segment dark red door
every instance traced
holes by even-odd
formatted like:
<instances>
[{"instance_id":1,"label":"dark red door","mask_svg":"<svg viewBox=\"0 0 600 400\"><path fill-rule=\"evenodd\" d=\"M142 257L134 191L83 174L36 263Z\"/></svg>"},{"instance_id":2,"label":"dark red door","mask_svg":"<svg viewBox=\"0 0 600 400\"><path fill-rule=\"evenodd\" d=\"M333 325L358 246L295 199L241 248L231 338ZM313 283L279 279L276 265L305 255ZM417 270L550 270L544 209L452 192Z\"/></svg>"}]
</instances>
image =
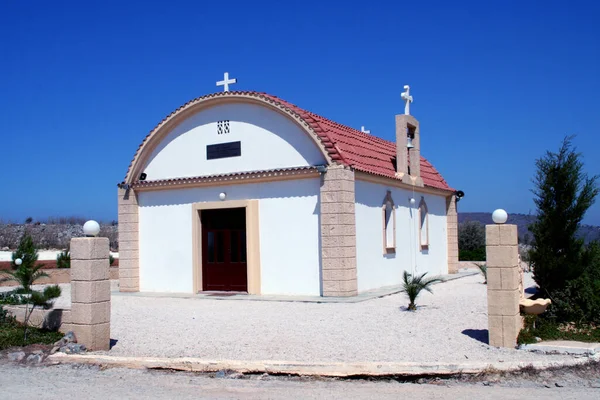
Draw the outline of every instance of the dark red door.
<instances>
[{"instance_id":1,"label":"dark red door","mask_svg":"<svg viewBox=\"0 0 600 400\"><path fill-rule=\"evenodd\" d=\"M228 209L206 210L201 211L202 237L202 253L203 291L234 291L247 292L247 269L245 207Z\"/></svg>"}]
</instances>

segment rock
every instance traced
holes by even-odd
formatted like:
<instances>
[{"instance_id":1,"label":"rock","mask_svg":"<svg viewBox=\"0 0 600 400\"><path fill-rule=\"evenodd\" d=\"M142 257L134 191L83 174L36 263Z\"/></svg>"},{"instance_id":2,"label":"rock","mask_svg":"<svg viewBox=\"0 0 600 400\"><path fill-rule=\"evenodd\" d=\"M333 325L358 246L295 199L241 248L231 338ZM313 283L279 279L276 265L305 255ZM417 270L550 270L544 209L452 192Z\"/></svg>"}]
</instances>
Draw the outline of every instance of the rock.
<instances>
[{"instance_id":1,"label":"rock","mask_svg":"<svg viewBox=\"0 0 600 400\"><path fill-rule=\"evenodd\" d=\"M72 331L68 331L63 338L67 340L67 343L77 343L77 339L75 333Z\"/></svg>"},{"instance_id":2,"label":"rock","mask_svg":"<svg viewBox=\"0 0 600 400\"><path fill-rule=\"evenodd\" d=\"M562 383L556 382L555 385L557 387L563 387L566 386Z\"/></svg>"},{"instance_id":3,"label":"rock","mask_svg":"<svg viewBox=\"0 0 600 400\"><path fill-rule=\"evenodd\" d=\"M267 373L263 373L260 377L259 379L262 380L270 380L270 375Z\"/></svg>"},{"instance_id":4,"label":"rock","mask_svg":"<svg viewBox=\"0 0 600 400\"><path fill-rule=\"evenodd\" d=\"M39 354L43 355L44 354L43 350L36 350L31 353L37 355Z\"/></svg>"},{"instance_id":5,"label":"rock","mask_svg":"<svg viewBox=\"0 0 600 400\"><path fill-rule=\"evenodd\" d=\"M21 361L25 358L26 354L24 352L20 351L21 352L16 352L10 353L7 355L9 360L15 362L19 362Z\"/></svg>"},{"instance_id":6,"label":"rock","mask_svg":"<svg viewBox=\"0 0 600 400\"><path fill-rule=\"evenodd\" d=\"M75 335L73 331L69 331L58 341L54 343L54 348L58 348L56 351L61 348L66 346L67 344L72 343L77 343L77 340Z\"/></svg>"},{"instance_id":7,"label":"rock","mask_svg":"<svg viewBox=\"0 0 600 400\"><path fill-rule=\"evenodd\" d=\"M3 247L2 246L1 251L10 251L9 247L5 247L7 246Z\"/></svg>"},{"instance_id":8,"label":"rock","mask_svg":"<svg viewBox=\"0 0 600 400\"><path fill-rule=\"evenodd\" d=\"M236 373L238 372L234 373L233 373L226 377L229 379L243 379L244 377L245 376L241 373Z\"/></svg>"},{"instance_id":9,"label":"rock","mask_svg":"<svg viewBox=\"0 0 600 400\"><path fill-rule=\"evenodd\" d=\"M225 378L227 373L226 372L225 370L219 370L215 375L216 378Z\"/></svg>"},{"instance_id":10,"label":"rock","mask_svg":"<svg viewBox=\"0 0 600 400\"><path fill-rule=\"evenodd\" d=\"M50 354L54 354L61 349L60 348L60 347L55 345L50 352Z\"/></svg>"},{"instance_id":11,"label":"rock","mask_svg":"<svg viewBox=\"0 0 600 400\"><path fill-rule=\"evenodd\" d=\"M85 345L83 344L69 343L60 348L59 351L68 354L79 354L84 352L87 350Z\"/></svg>"},{"instance_id":12,"label":"rock","mask_svg":"<svg viewBox=\"0 0 600 400\"><path fill-rule=\"evenodd\" d=\"M492 386L491 382L487 381L484 381L482 384L485 386Z\"/></svg>"},{"instance_id":13,"label":"rock","mask_svg":"<svg viewBox=\"0 0 600 400\"><path fill-rule=\"evenodd\" d=\"M537 337L533 338L537 341L535 342L539 342L538 343L542 341L543 340L539 337Z\"/></svg>"},{"instance_id":14,"label":"rock","mask_svg":"<svg viewBox=\"0 0 600 400\"><path fill-rule=\"evenodd\" d=\"M27 363L34 364L40 364L43 360L43 355L39 354L31 354L26 358Z\"/></svg>"}]
</instances>

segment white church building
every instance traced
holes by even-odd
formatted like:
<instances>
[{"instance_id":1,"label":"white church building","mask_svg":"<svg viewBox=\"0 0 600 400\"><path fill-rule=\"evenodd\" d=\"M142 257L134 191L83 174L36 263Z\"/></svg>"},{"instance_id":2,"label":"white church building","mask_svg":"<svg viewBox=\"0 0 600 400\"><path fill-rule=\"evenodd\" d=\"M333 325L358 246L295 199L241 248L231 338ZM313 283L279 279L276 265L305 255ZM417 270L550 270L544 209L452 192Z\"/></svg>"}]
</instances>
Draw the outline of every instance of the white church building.
<instances>
[{"instance_id":1,"label":"white church building","mask_svg":"<svg viewBox=\"0 0 600 400\"><path fill-rule=\"evenodd\" d=\"M436 275L456 272L458 265L456 194L430 162L421 156L419 123L408 111L412 98L405 92L406 113L395 116L395 143L327 119L274 96L260 92L226 91L197 98L183 105L161 121L142 141L118 190L119 216L119 267L121 291L198 293L229 291L260 295L356 296L360 292L401 284L403 271Z\"/></svg>"}]
</instances>

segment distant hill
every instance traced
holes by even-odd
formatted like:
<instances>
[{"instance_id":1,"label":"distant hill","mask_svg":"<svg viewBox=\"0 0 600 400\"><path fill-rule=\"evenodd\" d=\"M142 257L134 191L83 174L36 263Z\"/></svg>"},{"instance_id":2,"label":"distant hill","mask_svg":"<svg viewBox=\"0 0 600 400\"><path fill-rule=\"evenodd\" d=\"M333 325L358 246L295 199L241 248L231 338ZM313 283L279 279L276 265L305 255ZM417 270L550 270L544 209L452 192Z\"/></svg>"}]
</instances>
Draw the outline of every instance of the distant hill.
<instances>
[{"instance_id":1,"label":"distant hill","mask_svg":"<svg viewBox=\"0 0 600 400\"><path fill-rule=\"evenodd\" d=\"M534 221L536 217L532 215L513 213L509 213L509 217L507 223L514 224L518 226L519 237L523 237L528 231L528 225ZM493 222L491 217L491 213L475 212L459 212L458 218L459 224L468 221L477 221L483 224L492 224ZM600 240L600 226L582 225L578 234L578 236L584 238L586 243L596 240Z\"/></svg>"}]
</instances>

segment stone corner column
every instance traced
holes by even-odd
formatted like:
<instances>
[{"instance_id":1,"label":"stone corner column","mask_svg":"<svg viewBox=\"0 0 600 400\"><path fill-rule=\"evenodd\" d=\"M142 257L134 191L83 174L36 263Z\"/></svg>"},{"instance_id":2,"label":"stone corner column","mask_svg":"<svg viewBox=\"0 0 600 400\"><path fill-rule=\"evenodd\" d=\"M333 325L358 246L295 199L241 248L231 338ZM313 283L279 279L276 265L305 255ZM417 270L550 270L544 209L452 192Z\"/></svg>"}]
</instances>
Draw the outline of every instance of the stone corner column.
<instances>
[{"instance_id":1,"label":"stone corner column","mask_svg":"<svg viewBox=\"0 0 600 400\"><path fill-rule=\"evenodd\" d=\"M457 211L456 196L453 195L446 198L447 245L448 257L448 273L453 274L457 273L459 269L459 260L458 237L458 216Z\"/></svg>"},{"instance_id":2,"label":"stone corner column","mask_svg":"<svg viewBox=\"0 0 600 400\"><path fill-rule=\"evenodd\" d=\"M320 192L320 208L322 269L321 274L322 296L326 297L333 296L343 296L348 297L357 295L356 242L355 213L355 176L352 170L339 166L330 166L327 171L322 177Z\"/></svg>"},{"instance_id":3,"label":"stone corner column","mask_svg":"<svg viewBox=\"0 0 600 400\"><path fill-rule=\"evenodd\" d=\"M139 210L137 195L132 189L127 189L118 188L118 222L119 244L119 290L122 292L139 292L139 223L138 208Z\"/></svg>"},{"instance_id":4,"label":"stone corner column","mask_svg":"<svg viewBox=\"0 0 600 400\"><path fill-rule=\"evenodd\" d=\"M71 261L71 325L79 343L85 344L89 350L110 350L110 317L111 307L109 249L109 238L86 238L73 238L70 245Z\"/></svg>"},{"instance_id":5,"label":"stone corner column","mask_svg":"<svg viewBox=\"0 0 600 400\"><path fill-rule=\"evenodd\" d=\"M516 225L497 225L486 225L487 288L489 344L492 346L514 348L517 343L517 338L523 324L519 306L520 296L519 288L520 280L520 268L518 260L518 234Z\"/></svg>"}]
</instances>

